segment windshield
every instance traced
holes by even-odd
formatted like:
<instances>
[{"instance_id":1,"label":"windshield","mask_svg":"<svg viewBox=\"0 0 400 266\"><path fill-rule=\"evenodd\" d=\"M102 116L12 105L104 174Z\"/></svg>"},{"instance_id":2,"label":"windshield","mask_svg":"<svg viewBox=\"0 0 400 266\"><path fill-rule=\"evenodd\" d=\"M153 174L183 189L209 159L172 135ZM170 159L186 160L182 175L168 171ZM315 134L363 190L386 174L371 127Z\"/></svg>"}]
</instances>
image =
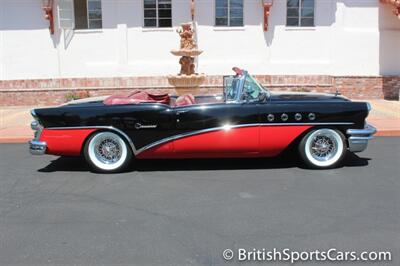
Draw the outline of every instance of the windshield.
<instances>
[{"instance_id":1,"label":"windshield","mask_svg":"<svg viewBox=\"0 0 400 266\"><path fill-rule=\"evenodd\" d=\"M250 101L250 102L254 101L258 101L269 97L269 92L252 77L251 75L247 74L245 79L242 97L242 100Z\"/></svg>"},{"instance_id":2,"label":"windshield","mask_svg":"<svg viewBox=\"0 0 400 266\"><path fill-rule=\"evenodd\" d=\"M246 71L244 75L228 76L224 76L224 97L226 102L239 101L246 101L250 102L263 101L267 98L269 98L270 94L268 90L266 89L250 75Z\"/></svg>"}]
</instances>

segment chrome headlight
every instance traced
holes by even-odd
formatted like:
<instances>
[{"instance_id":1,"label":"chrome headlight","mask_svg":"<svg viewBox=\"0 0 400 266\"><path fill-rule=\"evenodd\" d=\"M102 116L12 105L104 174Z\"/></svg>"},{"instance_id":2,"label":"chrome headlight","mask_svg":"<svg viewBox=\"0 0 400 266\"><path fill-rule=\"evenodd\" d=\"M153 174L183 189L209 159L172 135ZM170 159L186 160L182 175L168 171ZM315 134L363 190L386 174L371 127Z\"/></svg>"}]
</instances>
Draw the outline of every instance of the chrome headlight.
<instances>
[{"instance_id":1,"label":"chrome headlight","mask_svg":"<svg viewBox=\"0 0 400 266\"><path fill-rule=\"evenodd\" d=\"M367 108L369 113L372 109L372 107L370 103L368 102L366 102Z\"/></svg>"},{"instance_id":2,"label":"chrome headlight","mask_svg":"<svg viewBox=\"0 0 400 266\"><path fill-rule=\"evenodd\" d=\"M34 109L32 109L31 112L30 111L32 117L37 121L38 119L38 117Z\"/></svg>"}]
</instances>

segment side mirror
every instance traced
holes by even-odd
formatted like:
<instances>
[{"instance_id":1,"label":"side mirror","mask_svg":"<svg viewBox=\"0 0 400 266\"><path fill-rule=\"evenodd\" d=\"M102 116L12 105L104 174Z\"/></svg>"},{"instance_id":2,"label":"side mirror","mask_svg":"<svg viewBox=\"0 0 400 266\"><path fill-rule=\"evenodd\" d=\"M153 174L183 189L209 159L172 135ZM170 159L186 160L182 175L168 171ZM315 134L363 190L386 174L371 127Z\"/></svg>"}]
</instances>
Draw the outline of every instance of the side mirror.
<instances>
[{"instance_id":1,"label":"side mirror","mask_svg":"<svg viewBox=\"0 0 400 266\"><path fill-rule=\"evenodd\" d=\"M262 102L264 102L267 98L267 93L265 92L261 92L259 96L259 100Z\"/></svg>"}]
</instances>

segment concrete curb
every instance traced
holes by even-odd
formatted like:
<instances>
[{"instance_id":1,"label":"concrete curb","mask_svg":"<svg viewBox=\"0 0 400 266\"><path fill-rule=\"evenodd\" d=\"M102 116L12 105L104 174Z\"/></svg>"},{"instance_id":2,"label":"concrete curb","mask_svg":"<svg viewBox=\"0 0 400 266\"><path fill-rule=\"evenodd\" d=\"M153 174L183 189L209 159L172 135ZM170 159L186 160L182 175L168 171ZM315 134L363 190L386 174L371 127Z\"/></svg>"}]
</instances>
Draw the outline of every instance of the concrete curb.
<instances>
[{"instance_id":1,"label":"concrete curb","mask_svg":"<svg viewBox=\"0 0 400 266\"><path fill-rule=\"evenodd\" d=\"M13 144L22 143L26 143L33 138L33 136L31 137L17 137L19 138L0 137L0 144Z\"/></svg>"},{"instance_id":2,"label":"concrete curb","mask_svg":"<svg viewBox=\"0 0 400 266\"><path fill-rule=\"evenodd\" d=\"M380 137L399 137L400 135L400 130L378 130L378 132L373 136Z\"/></svg>"}]
</instances>

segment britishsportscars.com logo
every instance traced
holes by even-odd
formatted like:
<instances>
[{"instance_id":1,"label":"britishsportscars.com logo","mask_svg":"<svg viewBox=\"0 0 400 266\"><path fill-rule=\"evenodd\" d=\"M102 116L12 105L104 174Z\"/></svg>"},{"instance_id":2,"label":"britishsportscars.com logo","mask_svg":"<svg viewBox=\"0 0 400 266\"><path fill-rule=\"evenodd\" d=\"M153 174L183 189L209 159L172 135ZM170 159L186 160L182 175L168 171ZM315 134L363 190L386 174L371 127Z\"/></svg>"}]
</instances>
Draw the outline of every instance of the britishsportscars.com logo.
<instances>
[{"instance_id":1,"label":"britishsportscars.com logo","mask_svg":"<svg viewBox=\"0 0 400 266\"><path fill-rule=\"evenodd\" d=\"M327 250L298 251L287 248L279 250L275 248L271 250L263 249L249 249L239 248L237 249L225 249L222 253L223 258L227 261L258 262L288 262L293 263L305 261L324 262L387 262L392 260L392 253L389 251L343 251L336 248L332 248Z\"/></svg>"}]
</instances>

